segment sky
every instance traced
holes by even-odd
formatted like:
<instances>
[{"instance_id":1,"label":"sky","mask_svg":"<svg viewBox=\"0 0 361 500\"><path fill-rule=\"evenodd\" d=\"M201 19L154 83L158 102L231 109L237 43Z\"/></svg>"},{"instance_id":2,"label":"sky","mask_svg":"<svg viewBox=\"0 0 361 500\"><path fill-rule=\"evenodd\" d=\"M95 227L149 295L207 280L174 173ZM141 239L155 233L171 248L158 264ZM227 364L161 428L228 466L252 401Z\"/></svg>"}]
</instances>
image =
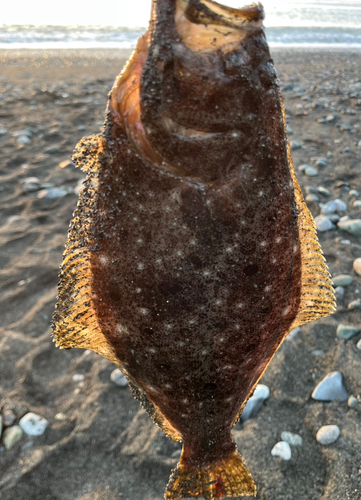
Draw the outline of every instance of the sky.
<instances>
[{"instance_id":1,"label":"sky","mask_svg":"<svg viewBox=\"0 0 361 500\"><path fill-rule=\"evenodd\" d=\"M99 1L93 0L61 0L57 2L46 0L19 0L13 1L3 0L1 8L0 23L6 24L61 25L73 25L77 24L88 25L104 25L138 27L144 27L148 25L151 0L103 0ZM272 14L272 10L281 8L287 10L291 9L295 6L318 3L317 0L310 1L290 0L262 0L266 11ZM234 7L240 7L245 4L240 0L218 0L222 3ZM346 0L329 0L329 3L341 3ZM347 0L347 3L355 4L355 0ZM246 4L252 3L252 0L245 0Z\"/></svg>"}]
</instances>

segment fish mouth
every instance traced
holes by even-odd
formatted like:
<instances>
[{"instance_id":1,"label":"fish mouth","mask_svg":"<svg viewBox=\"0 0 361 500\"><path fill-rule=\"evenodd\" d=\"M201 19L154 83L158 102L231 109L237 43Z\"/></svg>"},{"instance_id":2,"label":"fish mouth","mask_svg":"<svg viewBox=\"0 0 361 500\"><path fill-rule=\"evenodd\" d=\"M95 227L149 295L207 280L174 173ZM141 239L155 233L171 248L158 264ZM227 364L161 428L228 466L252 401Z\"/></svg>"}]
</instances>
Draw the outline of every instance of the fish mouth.
<instances>
[{"instance_id":1,"label":"fish mouth","mask_svg":"<svg viewBox=\"0 0 361 500\"><path fill-rule=\"evenodd\" d=\"M148 32L138 40L136 49L115 83L110 97L109 108L115 122L120 125L138 154L164 170L183 175L192 175L188 165L192 161L190 153L183 159L172 153L197 144L204 148L208 144L217 149L217 142L224 136L233 141L243 137L236 122L224 117L232 118L234 112L227 96L227 88L232 80L239 79L250 64L250 53L242 47L244 42L254 35L264 37L263 26L264 12L261 3L254 4L238 9L224 6L212 0L152 0L151 17Z\"/></svg>"}]
</instances>

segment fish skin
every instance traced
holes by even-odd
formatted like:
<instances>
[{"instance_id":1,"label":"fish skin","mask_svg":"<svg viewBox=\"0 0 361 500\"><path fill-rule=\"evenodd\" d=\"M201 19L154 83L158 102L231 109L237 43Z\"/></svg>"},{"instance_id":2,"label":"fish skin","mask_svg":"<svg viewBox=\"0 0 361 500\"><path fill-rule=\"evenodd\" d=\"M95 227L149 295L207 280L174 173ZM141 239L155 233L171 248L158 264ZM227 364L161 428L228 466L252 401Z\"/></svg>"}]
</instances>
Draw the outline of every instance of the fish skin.
<instances>
[{"instance_id":1,"label":"fish skin","mask_svg":"<svg viewBox=\"0 0 361 500\"><path fill-rule=\"evenodd\" d=\"M259 5L245 11L244 17L251 26L241 41L223 44L222 35L216 51L188 47L180 35L175 22L178 8L191 8L184 22L230 28L234 9L226 9L223 18L211 10L222 8L213 2L159 0L154 4L150 32L139 41L138 47L110 95L104 134L81 141L74 159L88 174L71 227L60 278L59 299L53 320L55 340L60 347L88 347L116 363L129 379L133 392L168 436L184 441L181 460L168 485L166 499L194 497L216 498L255 494L254 482L236 450L230 431L251 393L288 332L295 326L330 313L334 307L332 289L312 221L295 178L286 135L282 102L265 36L258 24L264 13Z\"/></svg>"}]
</instances>

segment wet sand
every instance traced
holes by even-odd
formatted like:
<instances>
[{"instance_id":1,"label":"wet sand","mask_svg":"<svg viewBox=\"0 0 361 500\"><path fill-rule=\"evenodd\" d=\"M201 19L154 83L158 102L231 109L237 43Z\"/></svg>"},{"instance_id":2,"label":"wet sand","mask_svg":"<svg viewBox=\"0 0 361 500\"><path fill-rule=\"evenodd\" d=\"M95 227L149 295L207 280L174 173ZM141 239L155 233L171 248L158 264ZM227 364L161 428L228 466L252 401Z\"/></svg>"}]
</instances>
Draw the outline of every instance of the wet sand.
<instances>
[{"instance_id":1,"label":"wet sand","mask_svg":"<svg viewBox=\"0 0 361 500\"><path fill-rule=\"evenodd\" d=\"M77 203L76 187L84 174L70 165L61 169L58 164L70 159L75 143L84 136L101 132L108 91L130 52L114 50L0 51L0 412L13 412L16 426L22 416L31 411L44 417L50 422L43 435L31 437L24 435L11 449L5 450L0 440L0 497L6 500L161 500L180 445L170 441L156 428L126 388L117 387L109 378L114 366L92 352L80 350L61 351L55 348L50 335L50 322L56 299L57 276L70 219ZM361 327L361 309L348 309L348 304L361 296L361 279L352 268L353 260L361 256L361 238L337 229L318 233L332 276L343 273L353 275L353 283L345 288L336 313L329 317L304 326L291 341L285 341L261 381L270 388L270 396L256 416L234 428L235 440L258 486L258 500L360 500L361 493L361 404L349 409L347 401L317 402L310 397L314 387L328 372L341 371L349 395L361 397L361 351L356 347L360 334L347 341L335 337L339 322ZM314 216L320 215L320 203L339 198L347 204L347 210L339 215L354 219L361 218L361 207L354 202L361 197L349 193L353 188L361 192L361 63L360 52L276 50L274 56L285 104L295 166L309 164L318 170L318 175L311 177L297 171L304 194L314 194L319 200L307 202ZM271 456L272 447L281 439L282 430L302 435L304 445L292 448L291 461ZM316 441L317 429L326 424L337 424L342 434L334 444L323 446ZM312 189L321 186L330 191L328 198ZM37 177L34 190L29 190L28 177ZM314 157L325 157L328 161L316 167Z\"/></svg>"}]
</instances>

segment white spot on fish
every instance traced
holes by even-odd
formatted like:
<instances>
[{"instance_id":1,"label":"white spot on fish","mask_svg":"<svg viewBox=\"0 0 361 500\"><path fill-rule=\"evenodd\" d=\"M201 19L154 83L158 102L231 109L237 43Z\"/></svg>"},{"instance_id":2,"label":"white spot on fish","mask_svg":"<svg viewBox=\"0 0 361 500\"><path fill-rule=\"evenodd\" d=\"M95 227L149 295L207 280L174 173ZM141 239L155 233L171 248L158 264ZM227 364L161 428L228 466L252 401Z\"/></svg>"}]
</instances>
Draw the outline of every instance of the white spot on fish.
<instances>
[{"instance_id":1,"label":"white spot on fish","mask_svg":"<svg viewBox=\"0 0 361 500\"><path fill-rule=\"evenodd\" d=\"M186 398L185 398L181 401L185 404L188 404L189 402L190 401Z\"/></svg>"},{"instance_id":2,"label":"white spot on fish","mask_svg":"<svg viewBox=\"0 0 361 500\"><path fill-rule=\"evenodd\" d=\"M176 255L177 253L177 256L182 256L182 252L181 251L177 251Z\"/></svg>"},{"instance_id":3,"label":"white spot on fish","mask_svg":"<svg viewBox=\"0 0 361 500\"><path fill-rule=\"evenodd\" d=\"M139 310L142 315L147 315L149 311L145 308L140 308Z\"/></svg>"},{"instance_id":4,"label":"white spot on fish","mask_svg":"<svg viewBox=\"0 0 361 500\"><path fill-rule=\"evenodd\" d=\"M194 246L195 244L196 246L196 242L193 238L192 240L190 240L189 244Z\"/></svg>"},{"instance_id":5,"label":"white spot on fish","mask_svg":"<svg viewBox=\"0 0 361 500\"><path fill-rule=\"evenodd\" d=\"M267 292L269 292L270 291L272 287L269 285L267 285L264 290Z\"/></svg>"},{"instance_id":6,"label":"white spot on fish","mask_svg":"<svg viewBox=\"0 0 361 500\"><path fill-rule=\"evenodd\" d=\"M142 242L143 244L143 241L140 237L137 241L137 243L141 244Z\"/></svg>"},{"instance_id":7,"label":"white spot on fish","mask_svg":"<svg viewBox=\"0 0 361 500\"><path fill-rule=\"evenodd\" d=\"M231 252L233 251L232 247L228 247L226 248L226 252L232 253Z\"/></svg>"},{"instance_id":8,"label":"white spot on fish","mask_svg":"<svg viewBox=\"0 0 361 500\"><path fill-rule=\"evenodd\" d=\"M211 273L209 272L211 271L207 271L207 270L203 272L203 276L207 277L210 276Z\"/></svg>"},{"instance_id":9,"label":"white spot on fish","mask_svg":"<svg viewBox=\"0 0 361 500\"><path fill-rule=\"evenodd\" d=\"M103 265L107 265L109 262L109 258L105 256L101 256L100 259L101 264Z\"/></svg>"},{"instance_id":10,"label":"white spot on fish","mask_svg":"<svg viewBox=\"0 0 361 500\"><path fill-rule=\"evenodd\" d=\"M148 349L149 353L154 354L157 352L156 349L152 348L150 348Z\"/></svg>"},{"instance_id":11,"label":"white spot on fish","mask_svg":"<svg viewBox=\"0 0 361 500\"><path fill-rule=\"evenodd\" d=\"M260 244L261 247L264 247L268 244L267 243L266 241L262 241Z\"/></svg>"},{"instance_id":12,"label":"white spot on fish","mask_svg":"<svg viewBox=\"0 0 361 500\"><path fill-rule=\"evenodd\" d=\"M274 259L273 257L272 262L274 265L277 261L277 259L275 258Z\"/></svg>"},{"instance_id":13,"label":"white spot on fish","mask_svg":"<svg viewBox=\"0 0 361 500\"><path fill-rule=\"evenodd\" d=\"M237 306L237 308L243 308L244 304L242 303L238 303Z\"/></svg>"},{"instance_id":14,"label":"white spot on fish","mask_svg":"<svg viewBox=\"0 0 361 500\"><path fill-rule=\"evenodd\" d=\"M141 293L141 290L143 289L139 288L136 288L136 293Z\"/></svg>"},{"instance_id":15,"label":"white spot on fish","mask_svg":"<svg viewBox=\"0 0 361 500\"><path fill-rule=\"evenodd\" d=\"M290 308L288 307L285 309L284 309L282 314L283 316L287 315L290 311Z\"/></svg>"},{"instance_id":16,"label":"white spot on fish","mask_svg":"<svg viewBox=\"0 0 361 500\"><path fill-rule=\"evenodd\" d=\"M157 258L159 259L156 259L155 263L156 261L156 264L158 264L162 263L162 259L161 258Z\"/></svg>"},{"instance_id":17,"label":"white spot on fish","mask_svg":"<svg viewBox=\"0 0 361 500\"><path fill-rule=\"evenodd\" d=\"M143 263L139 263L137 266L138 270L143 270L144 268L144 264Z\"/></svg>"},{"instance_id":18,"label":"white spot on fish","mask_svg":"<svg viewBox=\"0 0 361 500\"><path fill-rule=\"evenodd\" d=\"M277 237L275 241L277 241L275 242L279 244L281 242L282 238L281 237Z\"/></svg>"},{"instance_id":19,"label":"white spot on fish","mask_svg":"<svg viewBox=\"0 0 361 500\"><path fill-rule=\"evenodd\" d=\"M298 249L298 245L295 244L293 248L293 253L296 253Z\"/></svg>"},{"instance_id":20,"label":"white spot on fish","mask_svg":"<svg viewBox=\"0 0 361 500\"><path fill-rule=\"evenodd\" d=\"M259 192L259 196L263 196L264 192L262 190Z\"/></svg>"},{"instance_id":21,"label":"white spot on fish","mask_svg":"<svg viewBox=\"0 0 361 500\"><path fill-rule=\"evenodd\" d=\"M203 355L206 355L208 351L204 349L204 350L201 351L202 356Z\"/></svg>"}]
</instances>

